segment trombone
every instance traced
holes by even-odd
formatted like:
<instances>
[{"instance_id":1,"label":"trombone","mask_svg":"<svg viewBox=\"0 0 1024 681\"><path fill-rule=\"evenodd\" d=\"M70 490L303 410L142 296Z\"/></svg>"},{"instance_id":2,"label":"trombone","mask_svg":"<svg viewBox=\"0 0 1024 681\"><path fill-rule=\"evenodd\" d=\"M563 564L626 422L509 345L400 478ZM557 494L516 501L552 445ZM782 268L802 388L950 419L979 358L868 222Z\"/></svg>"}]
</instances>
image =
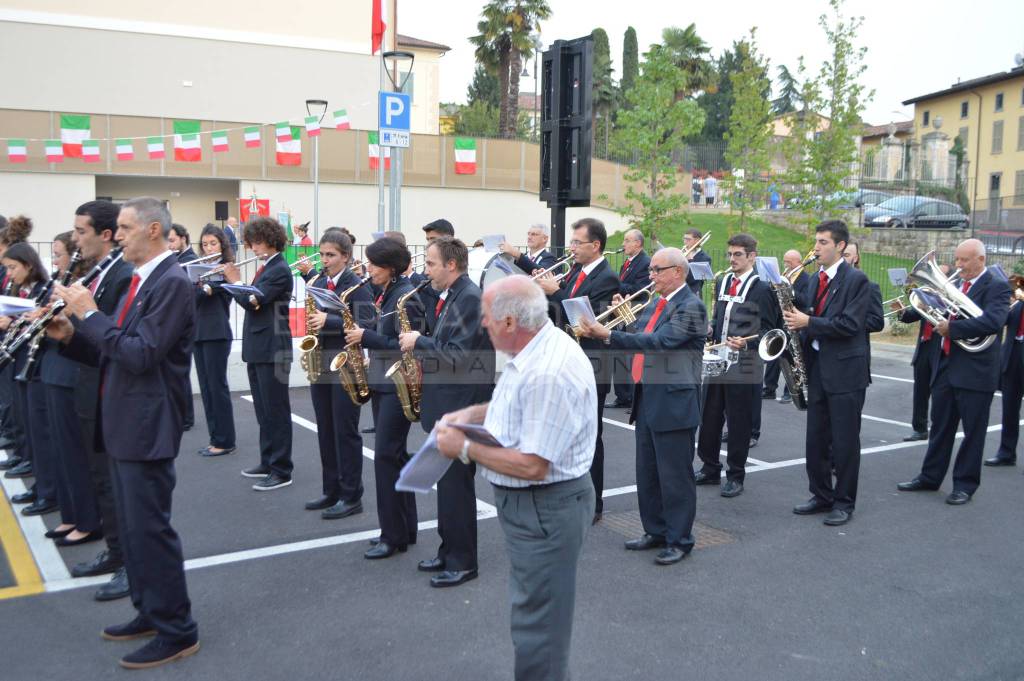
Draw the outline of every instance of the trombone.
<instances>
[{"instance_id":1,"label":"trombone","mask_svg":"<svg viewBox=\"0 0 1024 681\"><path fill-rule=\"evenodd\" d=\"M787 269L780 275L788 281L789 281L790 285L794 285L797 278L806 266L817 260L817 257L814 253L814 248L812 247L799 265Z\"/></svg>"},{"instance_id":2,"label":"trombone","mask_svg":"<svg viewBox=\"0 0 1024 681\"><path fill-rule=\"evenodd\" d=\"M639 313L653 300L653 294L654 281L607 309L603 313L596 317L595 322L610 330L622 325L628 325L635 322ZM578 343L582 339L581 328L577 326L567 325L567 330L572 332ZM647 296L642 302L632 302L642 296Z\"/></svg>"},{"instance_id":3,"label":"trombone","mask_svg":"<svg viewBox=\"0 0 1024 681\"><path fill-rule=\"evenodd\" d=\"M697 243L694 244L683 251L684 256L688 259L695 252L703 247L711 237L711 232L709 231L702 236Z\"/></svg>"},{"instance_id":4,"label":"trombone","mask_svg":"<svg viewBox=\"0 0 1024 681\"><path fill-rule=\"evenodd\" d=\"M562 266L566 266L566 271L553 277L554 281L559 282L567 275L569 270L572 266L572 262L574 259L574 254L569 254L564 257L548 268L547 268L532 275L530 280L535 280L553 272L556 269Z\"/></svg>"}]
</instances>

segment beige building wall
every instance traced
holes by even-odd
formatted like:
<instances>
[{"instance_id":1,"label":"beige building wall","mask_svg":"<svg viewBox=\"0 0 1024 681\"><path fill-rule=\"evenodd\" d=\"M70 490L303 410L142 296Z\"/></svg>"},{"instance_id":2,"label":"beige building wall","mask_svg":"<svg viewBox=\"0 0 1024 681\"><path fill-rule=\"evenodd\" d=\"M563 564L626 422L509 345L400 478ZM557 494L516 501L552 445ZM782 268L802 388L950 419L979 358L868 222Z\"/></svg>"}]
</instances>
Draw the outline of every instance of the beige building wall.
<instances>
[{"instance_id":1,"label":"beige building wall","mask_svg":"<svg viewBox=\"0 0 1024 681\"><path fill-rule=\"evenodd\" d=\"M75 208L86 202L96 198L96 181L93 175L21 173L10 172L0 175L0 213L7 217L23 214L33 219L34 229L28 241L37 242L51 241L55 235L73 228ZM48 256L49 251L43 248L43 253Z\"/></svg>"},{"instance_id":2,"label":"beige building wall","mask_svg":"<svg viewBox=\"0 0 1024 681\"><path fill-rule=\"evenodd\" d=\"M230 214L238 216L238 181L202 179L96 176L96 196L108 197L117 202L140 196L151 196L167 201L174 221L186 227L194 243L198 241L201 230L209 222L215 222L215 201L228 201Z\"/></svg>"}]
</instances>

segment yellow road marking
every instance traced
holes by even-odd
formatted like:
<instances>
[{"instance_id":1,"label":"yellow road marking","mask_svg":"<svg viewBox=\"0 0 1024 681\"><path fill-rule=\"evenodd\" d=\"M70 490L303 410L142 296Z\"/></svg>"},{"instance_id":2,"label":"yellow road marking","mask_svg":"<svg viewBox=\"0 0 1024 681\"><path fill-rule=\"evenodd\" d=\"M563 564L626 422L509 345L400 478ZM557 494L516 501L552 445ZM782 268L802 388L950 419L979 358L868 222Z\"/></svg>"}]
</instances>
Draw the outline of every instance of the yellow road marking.
<instances>
[{"instance_id":1,"label":"yellow road marking","mask_svg":"<svg viewBox=\"0 0 1024 681\"><path fill-rule=\"evenodd\" d=\"M11 505L5 495L0 494L0 543L7 556L15 582L14 586L0 588L0 600L41 593L45 590L41 574L38 569L28 545L16 519Z\"/></svg>"}]
</instances>

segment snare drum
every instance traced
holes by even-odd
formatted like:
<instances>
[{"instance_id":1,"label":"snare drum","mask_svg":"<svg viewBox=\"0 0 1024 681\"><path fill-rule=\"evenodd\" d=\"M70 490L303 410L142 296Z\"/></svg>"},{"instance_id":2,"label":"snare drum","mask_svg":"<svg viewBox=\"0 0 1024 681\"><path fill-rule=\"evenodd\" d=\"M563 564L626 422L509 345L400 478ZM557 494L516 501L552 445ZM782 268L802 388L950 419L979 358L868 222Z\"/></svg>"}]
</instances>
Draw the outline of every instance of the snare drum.
<instances>
[{"instance_id":1,"label":"snare drum","mask_svg":"<svg viewBox=\"0 0 1024 681\"><path fill-rule=\"evenodd\" d=\"M728 370L729 366L728 360L713 352L706 352L703 354L702 367L702 381L706 381L710 378L714 378L723 375Z\"/></svg>"}]
</instances>

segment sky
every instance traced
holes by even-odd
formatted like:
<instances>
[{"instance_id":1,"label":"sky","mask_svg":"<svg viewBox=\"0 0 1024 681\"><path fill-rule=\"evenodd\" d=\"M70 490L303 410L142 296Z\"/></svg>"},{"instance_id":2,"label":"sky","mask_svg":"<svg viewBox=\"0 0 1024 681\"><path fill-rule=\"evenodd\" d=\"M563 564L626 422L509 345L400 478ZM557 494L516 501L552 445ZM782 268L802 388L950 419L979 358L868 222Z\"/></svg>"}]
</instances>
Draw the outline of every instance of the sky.
<instances>
[{"instance_id":1,"label":"sky","mask_svg":"<svg viewBox=\"0 0 1024 681\"><path fill-rule=\"evenodd\" d=\"M1009 70L1014 66L1014 54L1024 53L1024 0L972 0L968 2L933 0L923 3L900 0L846 0L842 13L846 16L864 17L857 44L868 48L863 84L876 92L863 113L865 121L877 125L913 117L913 106L902 106L902 101L949 87L955 82ZM756 25L760 52L771 60L771 74L782 63L795 73L799 56L816 72L829 53L823 30L818 26L818 17L829 10L827 0L793 0L769 3L764 0L729 0L717 3L638 0L622 3L599 0L549 0L553 15L541 25L541 39L546 46L555 40L582 37L598 27L608 32L616 80L621 63L623 33L631 24L637 32L641 55L651 43L659 42L662 27L696 25L698 33L711 47L713 56L718 56ZM398 0L398 32L452 47L441 61L440 101L464 103L475 65L471 41L484 0L444 0L440 4L423 0ZM527 64L530 76L520 80L521 92L533 92L533 63Z\"/></svg>"}]
</instances>

